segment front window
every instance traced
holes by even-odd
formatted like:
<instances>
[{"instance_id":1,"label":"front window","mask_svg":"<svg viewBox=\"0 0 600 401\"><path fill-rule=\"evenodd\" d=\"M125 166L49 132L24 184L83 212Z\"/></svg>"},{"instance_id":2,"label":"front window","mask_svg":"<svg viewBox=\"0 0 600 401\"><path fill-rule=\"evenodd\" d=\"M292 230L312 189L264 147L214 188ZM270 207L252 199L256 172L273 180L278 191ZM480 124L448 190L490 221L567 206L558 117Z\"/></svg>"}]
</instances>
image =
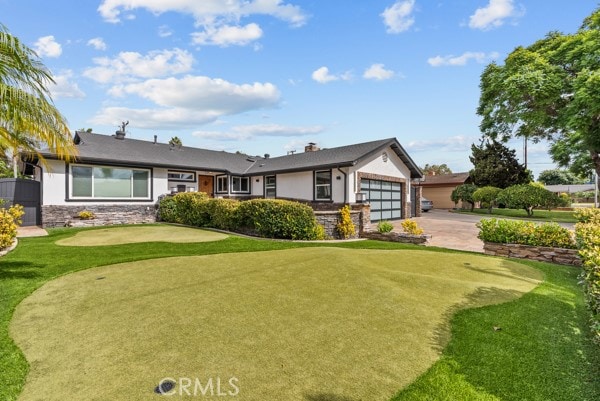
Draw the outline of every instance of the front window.
<instances>
[{"instance_id":1,"label":"front window","mask_svg":"<svg viewBox=\"0 0 600 401\"><path fill-rule=\"evenodd\" d=\"M247 193L250 192L249 187L249 177L239 177L233 176L231 179L231 188L232 192L243 192Z\"/></svg>"},{"instance_id":2,"label":"front window","mask_svg":"<svg viewBox=\"0 0 600 401\"><path fill-rule=\"evenodd\" d=\"M276 196L276 176L272 175L274 176L266 176L265 179L265 197L268 198L275 198Z\"/></svg>"},{"instance_id":3,"label":"front window","mask_svg":"<svg viewBox=\"0 0 600 401\"><path fill-rule=\"evenodd\" d=\"M315 172L315 200L331 200L331 180L332 176L330 170L326 171L319 171Z\"/></svg>"},{"instance_id":4,"label":"front window","mask_svg":"<svg viewBox=\"0 0 600 401\"><path fill-rule=\"evenodd\" d=\"M109 167L77 166L71 166L71 198L109 199L150 199L150 171L146 170L125 168Z\"/></svg>"},{"instance_id":5,"label":"front window","mask_svg":"<svg viewBox=\"0 0 600 401\"><path fill-rule=\"evenodd\" d=\"M218 176L217 179L217 192L220 193L227 193L228 191L228 177L226 176Z\"/></svg>"},{"instance_id":6,"label":"front window","mask_svg":"<svg viewBox=\"0 0 600 401\"><path fill-rule=\"evenodd\" d=\"M195 182L196 180L195 174L194 172L174 171L169 171L168 174L168 180L173 181L186 181Z\"/></svg>"}]
</instances>

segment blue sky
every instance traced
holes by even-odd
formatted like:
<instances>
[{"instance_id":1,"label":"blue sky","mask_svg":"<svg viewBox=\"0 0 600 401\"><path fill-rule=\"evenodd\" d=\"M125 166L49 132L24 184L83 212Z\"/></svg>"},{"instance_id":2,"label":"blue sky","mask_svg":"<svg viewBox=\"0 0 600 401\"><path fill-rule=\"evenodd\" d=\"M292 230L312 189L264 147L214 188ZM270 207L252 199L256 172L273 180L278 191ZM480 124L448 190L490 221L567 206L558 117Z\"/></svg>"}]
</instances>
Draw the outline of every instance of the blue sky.
<instances>
[{"instance_id":1,"label":"blue sky","mask_svg":"<svg viewBox=\"0 0 600 401\"><path fill-rule=\"evenodd\" d=\"M97 133L112 134L122 121L129 120L128 136L151 141L155 134L162 143L177 135L185 145L253 154L282 155L291 150L303 151L304 144L314 142L324 148L396 136L418 165L447 163L454 171L469 171L470 144L479 142L479 118L475 112L479 97L479 77L484 67L493 60L500 62L518 45L529 45L550 31L574 32L598 5L596 1L500 0L217 0L100 0L66 1L0 0L0 22L24 42L36 50L58 83L51 89L56 105L67 118L72 129L91 128ZM535 173L552 167L544 143L529 146L529 166ZM521 141L510 144L522 155Z\"/></svg>"}]
</instances>

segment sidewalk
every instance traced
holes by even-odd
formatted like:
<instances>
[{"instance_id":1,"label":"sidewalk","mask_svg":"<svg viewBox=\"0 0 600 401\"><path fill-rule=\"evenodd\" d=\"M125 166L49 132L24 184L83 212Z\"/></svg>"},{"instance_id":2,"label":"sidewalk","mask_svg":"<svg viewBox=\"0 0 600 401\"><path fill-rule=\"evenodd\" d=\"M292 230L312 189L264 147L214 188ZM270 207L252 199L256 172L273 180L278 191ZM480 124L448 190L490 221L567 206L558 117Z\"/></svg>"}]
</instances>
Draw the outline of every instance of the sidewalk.
<instances>
[{"instance_id":1,"label":"sidewalk","mask_svg":"<svg viewBox=\"0 0 600 401\"><path fill-rule=\"evenodd\" d=\"M48 235L47 231L39 226L27 226L23 227L19 227L17 231L17 238L27 237L31 237L44 236Z\"/></svg>"}]
</instances>

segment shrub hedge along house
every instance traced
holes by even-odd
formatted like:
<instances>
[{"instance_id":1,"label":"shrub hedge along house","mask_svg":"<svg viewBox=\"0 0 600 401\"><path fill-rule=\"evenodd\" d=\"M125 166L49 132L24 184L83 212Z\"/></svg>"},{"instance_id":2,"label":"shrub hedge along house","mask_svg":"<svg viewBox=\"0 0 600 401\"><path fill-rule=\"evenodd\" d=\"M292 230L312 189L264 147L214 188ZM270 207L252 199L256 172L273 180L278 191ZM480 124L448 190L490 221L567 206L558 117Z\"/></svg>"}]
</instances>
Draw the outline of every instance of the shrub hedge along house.
<instances>
[{"instance_id":1,"label":"shrub hedge along house","mask_svg":"<svg viewBox=\"0 0 600 401\"><path fill-rule=\"evenodd\" d=\"M370 203L370 221L406 218L419 214L420 191L413 187L422 176L422 172L395 138L386 139L320 150L313 142L307 145L304 152L277 157L255 156L196 148L164 143L127 138L123 131L111 136L85 132L76 132L73 138L79 152L77 161L69 163L58 159L54 153L41 152L47 159L47 165L37 164L33 174L42 187L41 204L42 226L49 227L68 225L83 209L110 220L107 224L150 222L155 220L155 204L161 195L179 192L206 192L210 197L244 199L261 198L275 198L296 200L308 203L316 210L339 209L340 205L363 201Z\"/></svg>"}]
</instances>

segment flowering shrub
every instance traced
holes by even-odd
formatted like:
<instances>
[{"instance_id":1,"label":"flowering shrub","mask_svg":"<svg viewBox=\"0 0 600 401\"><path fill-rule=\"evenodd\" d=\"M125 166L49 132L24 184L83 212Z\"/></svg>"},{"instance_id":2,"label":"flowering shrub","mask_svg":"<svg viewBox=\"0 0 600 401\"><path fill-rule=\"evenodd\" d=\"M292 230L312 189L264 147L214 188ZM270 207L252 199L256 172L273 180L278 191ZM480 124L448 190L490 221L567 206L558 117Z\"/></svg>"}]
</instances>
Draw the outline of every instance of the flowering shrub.
<instances>
[{"instance_id":1,"label":"flowering shrub","mask_svg":"<svg viewBox=\"0 0 600 401\"><path fill-rule=\"evenodd\" d=\"M591 313L591 328L597 342L600 343L600 209L581 209L575 214L579 221L575 226L577 242L579 249L579 253L583 260L582 278L582 282L587 303Z\"/></svg>"},{"instance_id":2,"label":"flowering shrub","mask_svg":"<svg viewBox=\"0 0 600 401\"><path fill-rule=\"evenodd\" d=\"M339 234L341 238L346 239L352 237L356 233L354 225L351 218L350 208L347 204L339 210L340 215L338 224L336 225L336 229Z\"/></svg>"},{"instance_id":3,"label":"flowering shrub","mask_svg":"<svg viewBox=\"0 0 600 401\"><path fill-rule=\"evenodd\" d=\"M85 211L81 211L78 213L78 217L83 220L90 220L95 218L95 217L94 213L90 211L84 210Z\"/></svg>"},{"instance_id":4,"label":"flowering shrub","mask_svg":"<svg viewBox=\"0 0 600 401\"><path fill-rule=\"evenodd\" d=\"M562 227L556 223L550 223L536 224L529 222L519 220L499 219L491 218L493 219L482 219L477 225L480 231L477 237L484 241L498 243L510 243L534 246L540 246L564 248L574 249L576 246L572 233L566 228Z\"/></svg>"},{"instance_id":5,"label":"flowering shrub","mask_svg":"<svg viewBox=\"0 0 600 401\"><path fill-rule=\"evenodd\" d=\"M407 219L403 221L402 221L401 225L405 233L410 234L416 235L420 235L424 232L422 228L420 228L416 222L412 220L408 219Z\"/></svg>"},{"instance_id":6,"label":"flowering shrub","mask_svg":"<svg viewBox=\"0 0 600 401\"><path fill-rule=\"evenodd\" d=\"M7 209L0 207L0 250L9 247L13 242L16 237L18 228L22 223L21 218L25 212L21 205L14 205Z\"/></svg>"}]
</instances>

